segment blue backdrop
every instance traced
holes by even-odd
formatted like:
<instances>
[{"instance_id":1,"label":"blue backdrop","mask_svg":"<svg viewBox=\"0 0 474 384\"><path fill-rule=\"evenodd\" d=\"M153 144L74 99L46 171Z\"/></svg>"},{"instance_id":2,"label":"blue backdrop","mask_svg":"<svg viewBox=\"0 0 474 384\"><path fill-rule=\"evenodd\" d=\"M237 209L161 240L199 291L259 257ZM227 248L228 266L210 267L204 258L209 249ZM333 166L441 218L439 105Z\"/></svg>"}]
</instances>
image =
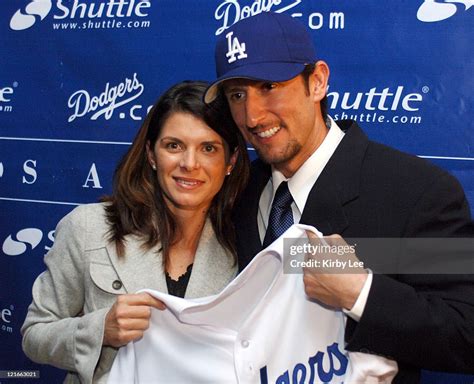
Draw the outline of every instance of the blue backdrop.
<instances>
[{"instance_id":1,"label":"blue backdrop","mask_svg":"<svg viewBox=\"0 0 474 384\"><path fill-rule=\"evenodd\" d=\"M329 105L333 117L357 119L371 138L429 159L453 174L462 182L472 208L474 204L474 143L473 124L469 117L473 102L473 13L471 0L414 0L408 1L342 0L64 0L7 0L0 3L0 370L40 369L42 383L60 382L63 374L57 370L32 363L22 354L20 328L31 300L31 287L35 277L45 268L41 259L54 242L54 229L59 219L79 204L97 201L100 196L109 193L114 167L132 140L148 109L162 92L174 83L186 79L210 80L214 78L213 48L216 36L238 20L268 10L290 13L308 26L315 40L319 57L330 65ZM425 383L473 383L473 377L424 372Z\"/></svg>"}]
</instances>

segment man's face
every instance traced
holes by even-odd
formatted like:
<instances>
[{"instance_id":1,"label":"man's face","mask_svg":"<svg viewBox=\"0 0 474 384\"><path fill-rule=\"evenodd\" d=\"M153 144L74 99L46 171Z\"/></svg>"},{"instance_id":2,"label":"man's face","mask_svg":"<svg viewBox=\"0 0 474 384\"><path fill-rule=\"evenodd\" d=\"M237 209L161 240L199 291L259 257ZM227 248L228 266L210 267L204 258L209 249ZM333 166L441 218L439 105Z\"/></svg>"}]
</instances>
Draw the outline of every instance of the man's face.
<instances>
[{"instance_id":1,"label":"man's face","mask_svg":"<svg viewBox=\"0 0 474 384\"><path fill-rule=\"evenodd\" d=\"M291 177L322 142L327 132L319 108L320 92L315 91L315 79L311 77L309 83L309 91L306 86L303 77L300 75L290 80L278 83L255 81L241 79L229 80L224 83L224 92L228 101L235 122L248 142L255 148L261 159L277 168L287 177Z\"/></svg>"}]
</instances>

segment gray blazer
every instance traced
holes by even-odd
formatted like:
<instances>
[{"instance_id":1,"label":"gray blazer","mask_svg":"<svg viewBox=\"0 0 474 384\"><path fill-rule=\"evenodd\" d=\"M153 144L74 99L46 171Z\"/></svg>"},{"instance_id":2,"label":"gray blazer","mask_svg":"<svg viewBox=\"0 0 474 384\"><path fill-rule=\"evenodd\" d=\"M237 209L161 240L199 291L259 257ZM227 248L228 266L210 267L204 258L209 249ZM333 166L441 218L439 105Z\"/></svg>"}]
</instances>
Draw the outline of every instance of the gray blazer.
<instances>
[{"instance_id":1,"label":"gray blazer","mask_svg":"<svg viewBox=\"0 0 474 384\"><path fill-rule=\"evenodd\" d=\"M159 245L149 251L143 251L138 236L127 236L125 257L118 259L114 244L106 240L108 228L103 204L90 204L77 207L60 221L56 230L54 245L45 257L46 270L35 281L32 292L33 299L21 330L23 337L23 350L29 358L38 363L49 364L69 371L64 383L105 383L117 349L102 346L105 316L119 294L133 293L145 288L168 292L162 265L162 254L158 251ZM186 298L203 297L218 293L235 277L237 270L232 257L218 242L209 220L207 220L198 246L191 275L186 292Z\"/></svg>"}]
</instances>

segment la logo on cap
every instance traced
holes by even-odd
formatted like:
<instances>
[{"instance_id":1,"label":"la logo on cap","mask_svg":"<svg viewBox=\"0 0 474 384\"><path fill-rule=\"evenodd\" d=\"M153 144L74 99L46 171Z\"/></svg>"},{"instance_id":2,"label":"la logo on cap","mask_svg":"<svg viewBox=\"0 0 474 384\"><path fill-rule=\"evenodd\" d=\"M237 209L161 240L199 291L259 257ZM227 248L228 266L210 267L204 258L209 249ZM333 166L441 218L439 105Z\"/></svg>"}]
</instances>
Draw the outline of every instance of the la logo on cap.
<instances>
[{"instance_id":1,"label":"la logo on cap","mask_svg":"<svg viewBox=\"0 0 474 384\"><path fill-rule=\"evenodd\" d=\"M226 54L226 56L228 59L228 64L232 63L237 60L244 59L242 58L247 58L246 49L246 44L244 43L240 43L237 37L232 38L234 31L230 31L226 36L228 43L228 50Z\"/></svg>"}]
</instances>

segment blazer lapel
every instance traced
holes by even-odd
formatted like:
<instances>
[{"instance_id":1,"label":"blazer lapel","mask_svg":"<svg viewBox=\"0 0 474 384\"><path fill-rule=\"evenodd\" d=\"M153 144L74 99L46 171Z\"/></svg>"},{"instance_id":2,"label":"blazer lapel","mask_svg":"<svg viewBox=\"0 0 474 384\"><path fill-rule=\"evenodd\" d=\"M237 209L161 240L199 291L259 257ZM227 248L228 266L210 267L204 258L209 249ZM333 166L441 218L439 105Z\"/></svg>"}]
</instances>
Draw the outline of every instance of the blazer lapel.
<instances>
[{"instance_id":1,"label":"blazer lapel","mask_svg":"<svg viewBox=\"0 0 474 384\"><path fill-rule=\"evenodd\" d=\"M209 296L218 292L235 277L237 268L231 255L225 251L216 238L209 218L205 224L196 253L190 279L186 291L186 298ZM127 293L134 293L139 290L147 288L167 293L168 291L162 265L162 253L158 251L160 244L147 251L140 247L141 242L138 237L128 235L127 239L125 257L119 258L113 243L108 243L106 247L109 259Z\"/></svg>"},{"instance_id":2,"label":"blazer lapel","mask_svg":"<svg viewBox=\"0 0 474 384\"><path fill-rule=\"evenodd\" d=\"M336 233L343 234L344 230L350 225L344 207L347 203L356 199L359 195L360 173L364 156L368 145L368 139L355 122L339 121L336 123L346 132L344 137L310 192L304 211L301 218L301 223L313 225L324 234L328 235Z\"/></svg>"},{"instance_id":3,"label":"blazer lapel","mask_svg":"<svg viewBox=\"0 0 474 384\"><path fill-rule=\"evenodd\" d=\"M195 255L192 271L186 290L185 297L188 298L203 297L218 293L221 290L235 277L237 271L237 267L231 254L226 251L218 241L213 229L210 219L207 219L204 226Z\"/></svg>"}]
</instances>

